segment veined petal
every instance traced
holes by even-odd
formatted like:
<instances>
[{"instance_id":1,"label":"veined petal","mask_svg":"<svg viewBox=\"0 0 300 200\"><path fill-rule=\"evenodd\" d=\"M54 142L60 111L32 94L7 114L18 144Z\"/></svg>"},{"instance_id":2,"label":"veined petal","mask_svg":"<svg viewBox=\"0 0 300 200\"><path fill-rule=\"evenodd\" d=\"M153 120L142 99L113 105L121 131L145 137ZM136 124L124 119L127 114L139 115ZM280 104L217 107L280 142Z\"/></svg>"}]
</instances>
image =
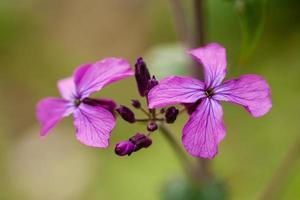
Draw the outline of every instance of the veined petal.
<instances>
[{"instance_id":1,"label":"veined petal","mask_svg":"<svg viewBox=\"0 0 300 200\"><path fill-rule=\"evenodd\" d=\"M182 103L193 103L201 98L205 97L204 87L204 83L198 80L189 77L181 76L170 76L160 81L158 85L151 89L148 95L149 104L149 108L153 108L162 107L173 104Z\"/></svg>"},{"instance_id":2,"label":"veined petal","mask_svg":"<svg viewBox=\"0 0 300 200\"><path fill-rule=\"evenodd\" d=\"M46 136L50 130L51 129L64 117L65 117L69 115L73 112L75 108L73 104L66 100L60 98L55 98L51 97L43 99L37 103L36 114L38 120L42 126L40 133L41 136Z\"/></svg>"},{"instance_id":3,"label":"veined petal","mask_svg":"<svg viewBox=\"0 0 300 200\"><path fill-rule=\"evenodd\" d=\"M74 78L76 86L77 92L80 96L82 98L88 97L91 93L101 90L106 85L133 75L134 74L129 64L126 60L118 58L107 58L90 65L88 64L80 66L74 73Z\"/></svg>"},{"instance_id":4,"label":"veined petal","mask_svg":"<svg viewBox=\"0 0 300 200\"><path fill-rule=\"evenodd\" d=\"M220 84L223 80L226 74L226 67L227 63L226 58L226 52L225 48L220 45L216 43L212 43L210 44L209 44L204 47L189 50L188 53L203 65L204 69L205 81L207 87L212 87L212 88Z\"/></svg>"},{"instance_id":5,"label":"veined petal","mask_svg":"<svg viewBox=\"0 0 300 200\"><path fill-rule=\"evenodd\" d=\"M67 78L60 80L57 82L57 86L62 97L67 100L73 100L77 97L76 90L74 82L73 77L68 77L70 78Z\"/></svg>"},{"instance_id":6,"label":"veined petal","mask_svg":"<svg viewBox=\"0 0 300 200\"><path fill-rule=\"evenodd\" d=\"M103 148L108 147L109 143L109 139L111 132L115 125L115 119L111 112L104 108L100 106L93 106L83 103L79 107L74 113L74 124L76 128L76 138L82 143L89 146L94 147L99 147Z\"/></svg>"},{"instance_id":7,"label":"veined petal","mask_svg":"<svg viewBox=\"0 0 300 200\"><path fill-rule=\"evenodd\" d=\"M213 98L219 100L227 101L233 103L242 105L251 115L255 117L259 117L265 114L270 110L272 106L271 95L271 91L269 86L265 80L261 77L257 75L243 75L236 79L229 80L215 89L215 94Z\"/></svg>"},{"instance_id":8,"label":"veined petal","mask_svg":"<svg viewBox=\"0 0 300 200\"><path fill-rule=\"evenodd\" d=\"M225 136L226 132L223 122L223 110L219 102L212 99L204 98L200 104L190 117L183 129L183 133L182 140L185 148L192 156L211 159L217 154L218 150L218 145Z\"/></svg>"}]
</instances>

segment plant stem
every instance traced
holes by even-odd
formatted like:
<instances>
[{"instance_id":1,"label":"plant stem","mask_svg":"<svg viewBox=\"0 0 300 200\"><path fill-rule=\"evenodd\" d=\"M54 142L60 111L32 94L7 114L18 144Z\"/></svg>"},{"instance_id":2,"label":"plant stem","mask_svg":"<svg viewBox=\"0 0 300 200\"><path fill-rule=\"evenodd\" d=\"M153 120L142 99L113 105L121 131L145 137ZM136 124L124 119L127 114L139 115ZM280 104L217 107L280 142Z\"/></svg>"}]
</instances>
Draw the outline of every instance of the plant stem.
<instances>
[{"instance_id":1,"label":"plant stem","mask_svg":"<svg viewBox=\"0 0 300 200\"><path fill-rule=\"evenodd\" d=\"M296 163L296 162L300 157L300 135L299 135L295 142L290 148L286 155L281 162L279 166L272 176L266 187L261 194L259 198L259 199L264 200L270 200L274 199L274 198L279 195L275 195L280 193L278 192L283 189L285 184L285 181L288 176L288 174L287 174L293 167Z\"/></svg>"},{"instance_id":2,"label":"plant stem","mask_svg":"<svg viewBox=\"0 0 300 200\"><path fill-rule=\"evenodd\" d=\"M188 31L188 26L185 13L184 10L181 0L170 0L171 7L174 18L174 22L177 34L180 40L186 44L189 44L190 40L189 38L190 31Z\"/></svg>"},{"instance_id":3,"label":"plant stem","mask_svg":"<svg viewBox=\"0 0 300 200\"><path fill-rule=\"evenodd\" d=\"M194 0L194 32L195 32L191 46L193 47L197 47L203 45L204 43L204 37L205 39L204 30L204 12L203 14L204 9L204 5L203 0Z\"/></svg>"},{"instance_id":4,"label":"plant stem","mask_svg":"<svg viewBox=\"0 0 300 200\"><path fill-rule=\"evenodd\" d=\"M203 10L204 12L204 5L203 7L204 1L202 0L193 0L194 10L194 25L193 30L194 32L192 40L191 38L183 34L190 33L187 25L183 7L180 0L170 0L173 10L174 19L177 31L180 36L181 40L185 43L190 47L198 47L204 45L204 15ZM195 172L197 176L200 179L199 182L207 182L212 176L210 172L210 161L202 159L198 159L198 167ZM193 73L195 77L199 78L203 78L203 70L200 68L198 63L194 63L191 67ZM161 130L164 131L166 127L162 126ZM178 154L181 155L182 153Z\"/></svg>"},{"instance_id":5,"label":"plant stem","mask_svg":"<svg viewBox=\"0 0 300 200\"><path fill-rule=\"evenodd\" d=\"M191 176L191 169L192 164L188 158L187 158L186 154L183 150L182 148L178 143L169 129L163 124L163 123L159 125L159 129L163 135L167 140L175 152L177 156L178 154L179 160L180 160L184 170L189 177Z\"/></svg>"},{"instance_id":6,"label":"plant stem","mask_svg":"<svg viewBox=\"0 0 300 200\"><path fill-rule=\"evenodd\" d=\"M145 109L141 107L140 110L150 118L151 116Z\"/></svg>"},{"instance_id":7,"label":"plant stem","mask_svg":"<svg viewBox=\"0 0 300 200\"><path fill-rule=\"evenodd\" d=\"M204 1L202 0L194 0L194 32L195 32L191 46L192 47L196 47L203 46L204 44L205 37L204 32ZM204 181L209 181L209 180L212 176L212 175L210 171L210 161L208 160L202 159L198 159L199 169L197 173L200 179ZM194 71L194 76L200 79L204 78L203 77L203 68L199 67L199 63L194 63L192 67L193 73Z\"/></svg>"}]
</instances>

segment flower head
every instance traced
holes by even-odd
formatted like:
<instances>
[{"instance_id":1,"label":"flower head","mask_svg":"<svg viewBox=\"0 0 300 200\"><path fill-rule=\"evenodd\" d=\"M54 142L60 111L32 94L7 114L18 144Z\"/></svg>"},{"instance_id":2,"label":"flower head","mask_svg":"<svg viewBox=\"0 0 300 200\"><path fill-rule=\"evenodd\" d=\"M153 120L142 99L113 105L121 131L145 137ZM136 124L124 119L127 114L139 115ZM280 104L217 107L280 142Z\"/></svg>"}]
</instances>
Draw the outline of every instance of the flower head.
<instances>
[{"instance_id":1,"label":"flower head","mask_svg":"<svg viewBox=\"0 0 300 200\"><path fill-rule=\"evenodd\" d=\"M164 107L170 105L180 103L191 106L189 111L192 111L188 121L184 126L182 140L185 148L193 156L212 159L218 153L218 144L224 139L226 131L223 122L223 110L220 101L226 101L232 103L241 105L254 117L259 117L267 113L272 107L270 87L262 77L253 74L240 76L239 78L230 80L223 82L226 74L226 52L224 48L218 44L213 43L201 48L193 49L188 52L194 59L203 65L204 69L204 82L190 77L182 76L172 76L161 80L159 84L150 91L148 95L150 108Z\"/></svg>"},{"instance_id":2,"label":"flower head","mask_svg":"<svg viewBox=\"0 0 300 200\"><path fill-rule=\"evenodd\" d=\"M79 66L71 77L58 81L58 88L61 94L62 98L49 97L41 100L37 105L37 118L42 126L40 134L42 136L46 136L53 127L63 118L73 114L74 118L74 124L76 128L76 138L83 144L94 147L107 147L109 143L109 139L111 132L115 125L115 118L113 114L116 105L112 100L106 99L94 99L88 98L91 94L100 90L107 85L119 80L133 75L133 73L128 62L122 59L116 58L107 58L92 64L86 64Z\"/></svg>"}]
</instances>

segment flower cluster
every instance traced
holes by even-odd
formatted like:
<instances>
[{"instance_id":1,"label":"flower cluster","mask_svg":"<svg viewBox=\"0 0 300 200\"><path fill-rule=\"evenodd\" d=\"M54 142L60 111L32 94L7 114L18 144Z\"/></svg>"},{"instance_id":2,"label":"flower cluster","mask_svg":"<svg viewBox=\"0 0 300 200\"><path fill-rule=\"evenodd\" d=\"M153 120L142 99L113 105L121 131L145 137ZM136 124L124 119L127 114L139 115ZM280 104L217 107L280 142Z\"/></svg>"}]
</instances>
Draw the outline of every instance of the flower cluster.
<instances>
[{"instance_id":1,"label":"flower cluster","mask_svg":"<svg viewBox=\"0 0 300 200\"><path fill-rule=\"evenodd\" d=\"M270 88L263 78L255 74L239 76L241 77L222 82L226 74L226 51L221 45L213 43L204 47L187 51L191 56L204 67L204 81L185 76L173 76L167 77L158 82L155 77L150 75L148 67L141 57L137 59L134 72L126 60L118 58L107 58L92 64L86 64L79 66L71 77L58 81L58 88L63 98L48 97L40 101L37 106L37 118L42 126L40 134L44 136L63 118L73 114L76 131L76 138L82 143L88 146L106 148L109 144L109 139L116 122L116 116L120 116L124 120L130 123L145 123L148 134L137 133L127 140L116 144L115 153L120 156L129 155L141 149L149 147L152 143L151 134L158 129L161 123L174 123L180 113L188 112L189 118L183 129L182 141L185 148L190 155L203 158L211 159L218 153L218 145L224 138L226 132L223 121L223 110L220 102L224 101L241 105L254 117L259 117L267 113L272 107ZM134 75L136 80L138 91L141 97L145 98L147 108L143 108L141 102L135 99L131 101L131 105L144 113L145 118L139 119L129 107L116 104L112 99L100 99L90 98L91 94L100 90L107 85ZM184 108L180 111L174 107L175 103Z\"/></svg>"}]
</instances>

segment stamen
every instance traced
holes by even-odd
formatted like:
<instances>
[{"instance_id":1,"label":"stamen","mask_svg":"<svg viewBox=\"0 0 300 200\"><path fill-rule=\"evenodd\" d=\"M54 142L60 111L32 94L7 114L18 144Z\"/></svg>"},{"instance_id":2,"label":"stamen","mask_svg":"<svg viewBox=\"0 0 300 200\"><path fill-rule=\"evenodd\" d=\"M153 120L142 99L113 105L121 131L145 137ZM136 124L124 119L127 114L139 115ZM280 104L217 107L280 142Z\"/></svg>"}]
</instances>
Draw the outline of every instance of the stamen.
<instances>
[{"instance_id":1,"label":"stamen","mask_svg":"<svg viewBox=\"0 0 300 200\"><path fill-rule=\"evenodd\" d=\"M209 88L205 90L205 95L208 97L212 97L214 95L214 91L213 88Z\"/></svg>"},{"instance_id":2,"label":"stamen","mask_svg":"<svg viewBox=\"0 0 300 200\"><path fill-rule=\"evenodd\" d=\"M80 99L76 99L74 102L75 106L79 106L81 104L81 100Z\"/></svg>"}]
</instances>

